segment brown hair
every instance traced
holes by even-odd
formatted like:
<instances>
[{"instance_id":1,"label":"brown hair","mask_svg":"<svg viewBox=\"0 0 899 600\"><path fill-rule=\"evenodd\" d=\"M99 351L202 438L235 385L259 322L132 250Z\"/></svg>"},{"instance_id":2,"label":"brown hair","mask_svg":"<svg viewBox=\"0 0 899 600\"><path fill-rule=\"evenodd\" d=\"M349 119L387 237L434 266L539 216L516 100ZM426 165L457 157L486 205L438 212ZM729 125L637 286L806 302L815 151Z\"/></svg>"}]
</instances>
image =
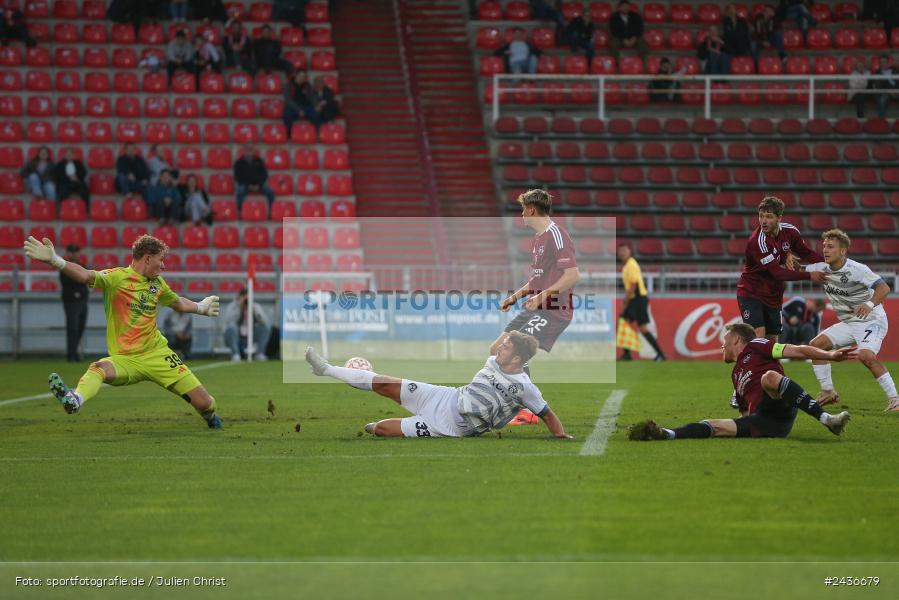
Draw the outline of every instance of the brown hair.
<instances>
[{"instance_id":1,"label":"brown hair","mask_svg":"<svg viewBox=\"0 0 899 600\"><path fill-rule=\"evenodd\" d=\"M132 245L132 256L133 260L138 260L147 255L153 255L168 252L169 248L164 242L150 235L145 234L137 238Z\"/></svg>"},{"instance_id":2,"label":"brown hair","mask_svg":"<svg viewBox=\"0 0 899 600\"><path fill-rule=\"evenodd\" d=\"M535 206L540 214L550 214L552 207L552 196L546 190L540 189L532 189L521 194L518 198L518 202L523 206Z\"/></svg>"},{"instance_id":3,"label":"brown hair","mask_svg":"<svg viewBox=\"0 0 899 600\"><path fill-rule=\"evenodd\" d=\"M748 324L744 323L734 323L725 326L725 330L729 334L733 333L746 343L748 343L757 337L754 328Z\"/></svg>"},{"instance_id":4,"label":"brown hair","mask_svg":"<svg viewBox=\"0 0 899 600\"><path fill-rule=\"evenodd\" d=\"M780 199L774 196L765 196L758 206L758 212L769 212L781 217L784 211L784 202Z\"/></svg>"},{"instance_id":5,"label":"brown hair","mask_svg":"<svg viewBox=\"0 0 899 600\"><path fill-rule=\"evenodd\" d=\"M513 347L516 355L521 359L522 364L528 362L536 353L539 345L537 339L533 336L517 331L513 331L509 333L509 340Z\"/></svg>"},{"instance_id":6,"label":"brown hair","mask_svg":"<svg viewBox=\"0 0 899 600\"><path fill-rule=\"evenodd\" d=\"M842 248L850 248L850 237L843 231L839 229L832 229L824 232L822 235L822 240L828 240L832 239L837 241Z\"/></svg>"}]
</instances>

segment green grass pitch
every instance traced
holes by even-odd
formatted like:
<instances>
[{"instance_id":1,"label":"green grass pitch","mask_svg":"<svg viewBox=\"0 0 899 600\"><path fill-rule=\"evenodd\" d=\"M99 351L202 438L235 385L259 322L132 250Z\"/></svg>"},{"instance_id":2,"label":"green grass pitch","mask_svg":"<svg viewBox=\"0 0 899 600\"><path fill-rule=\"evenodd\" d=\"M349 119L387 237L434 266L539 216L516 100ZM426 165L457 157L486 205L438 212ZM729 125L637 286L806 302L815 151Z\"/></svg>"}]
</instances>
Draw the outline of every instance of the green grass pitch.
<instances>
[{"instance_id":1,"label":"green grass pitch","mask_svg":"<svg viewBox=\"0 0 899 600\"><path fill-rule=\"evenodd\" d=\"M234 365L195 361L198 377L216 397L226 429L211 432L182 400L147 383L127 388L105 388L76 415L69 416L49 397L12 403L3 401L43 393L47 374L55 368L73 385L85 367L45 359L0 363L0 598L138 598L120 588L24 586L15 577L227 577L227 587L147 587L138 597L274 598L461 597L745 598L897 597L899 590L899 414L882 412L886 402L877 384L860 363L834 365L834 380L853 419L841 439L801 412L790 438L783 440L707 440L648 443L628 442L624 426L647 417L674 426L704 418L731 418L729 366L716 362L620 363L615 385L547 384L540 388L575 440L551 440L542 426L513 427L475 439L386 440L360 434L366 421L406 414L387 399L337 384L281 384L281 363ZM626 390L617 426L602 456L579 455L611 391ZM881 577L876 587L824 587L824 577ZM808 364L791 363L786 371L814 394L818 387ZM384 364L378 370L401 377Z\"/></svg>"}]
</instances>

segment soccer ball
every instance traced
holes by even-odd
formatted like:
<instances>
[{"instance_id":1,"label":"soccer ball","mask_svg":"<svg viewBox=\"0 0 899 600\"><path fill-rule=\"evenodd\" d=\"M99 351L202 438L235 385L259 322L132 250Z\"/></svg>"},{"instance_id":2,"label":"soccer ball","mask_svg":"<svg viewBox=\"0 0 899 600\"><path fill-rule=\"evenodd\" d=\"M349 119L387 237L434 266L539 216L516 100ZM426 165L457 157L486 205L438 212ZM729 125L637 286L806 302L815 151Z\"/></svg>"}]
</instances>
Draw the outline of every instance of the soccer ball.
<instances>
[{"instance_id":1,"label":"soccer ball","mask_svg":"<svg viewBox=\"0 0 899 600\"><path fill-rule=\"evenodd\" d=\"M353 357L346 361L344 367L349 368L369 371L373 371L370 361L365 358L361 357Z\"/></svg>"}]
</instances>

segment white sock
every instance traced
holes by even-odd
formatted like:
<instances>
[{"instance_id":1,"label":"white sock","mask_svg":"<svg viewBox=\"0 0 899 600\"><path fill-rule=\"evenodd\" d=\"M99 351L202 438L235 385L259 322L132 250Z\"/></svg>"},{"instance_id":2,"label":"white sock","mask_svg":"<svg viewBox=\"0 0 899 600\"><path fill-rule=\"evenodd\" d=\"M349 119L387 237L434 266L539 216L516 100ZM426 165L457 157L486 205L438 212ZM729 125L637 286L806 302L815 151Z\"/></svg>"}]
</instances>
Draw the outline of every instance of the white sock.
<instances>
[{"instance_id":1,"label":"white sock","mask_svg":"<svg viewBox=\"0 0 899 600\"><path fill-rule=\"evenodd\" d=\"M831 375L832 372L830 363L819 365L813 365L813 371L821 386L822 390L832 391L834 388Z\"/></svg>"},{"instance_id":2,"label":"white sock","mask_svg":"<svg viewBox=\"0 0 899 600\"><path fill-rule=\"evenodd\" d=\"M824 412L820 415L819 420L823 425L828 425L828 424L830 420L831 416L828 412Z\"/></svg>"},{"instance_id":3,"label":"white sock","mask_svg":"<svg viewBox=\"0 0 899 600\"><path fill-rule=\"evenodd\" d=\"M667 439L675 439L676 435L674 431L674 430L666 428L661 428L662 432L666 435Z\"/></svg>"},{"instance_id":4,"label":"white sock","mask_svg":"<svg viewBox=\"0 0 899 600\"><path fill-rule=\"evenodd\" d=\"M331 365L326 369L325 374L326 375L346 383L358 389L371 391L373 379L377 375L371 371L341 367Z\"/></svg>"},{"instance_id":5,"label":"white sock","mask_svg":"<svg viewBox=\"0 0 899 600\"><path fill-rule=\"evenodd\" d=\"M896 387L894 382L889 372L884 373L884 374L877 378L877 381L887 396L887 397L891 399L897 396L897 392Z\"/></svg>"}]
</instances>

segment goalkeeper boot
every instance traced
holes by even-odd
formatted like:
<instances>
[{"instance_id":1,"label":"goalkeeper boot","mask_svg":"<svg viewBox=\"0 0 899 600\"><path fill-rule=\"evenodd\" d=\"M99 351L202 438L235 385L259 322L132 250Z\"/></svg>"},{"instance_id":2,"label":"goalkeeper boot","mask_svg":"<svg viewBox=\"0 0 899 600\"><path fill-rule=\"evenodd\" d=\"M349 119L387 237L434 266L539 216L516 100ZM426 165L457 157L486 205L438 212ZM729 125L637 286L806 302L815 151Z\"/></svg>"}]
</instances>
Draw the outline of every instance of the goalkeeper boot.
<instances>
[{"instance_id":1,"label":"goalkeeper boot","mask_svg":"<svg viewBox=\"0 0 899 600\"><path fill-rule=\"evenodd\" d=\"M311 365L313 373L318 376L323 376L330 365L328 362L311 347L307 347L305 354L305 360Z\"/></svg>"},{"instance_id":2,"label":"goalkeeper boot","mask_svg":"<svg viewBox=\"0 0 899 600\"><path fill-rule=\"evenodd\" d=\"M829 417L825 425L833 434L838 436L841 435L846 425L850 419L850 415L846 410L840 413Z\"/></svg>"},{"instance_id":3,"label":"goalkeeper boot","mask_svg":"<svg viewBox=\"0 0 899 600\"><path fill-rule=\"evenodd\" d=\"M218 415L214 414L211 419L207 420L207 424L210 429L222 430L222 421Z\"/></svg>"},{"instance_id":4,"label":"goalkeeper boot","mask_svg":"<svg viewBox=\"0 0 899 600\"><path fill-rule=\"evenodd\" d=\"M57 373L51 373L48 379L51 392L60 403L68 414L73 414L77 412L83 404L83 399L80 394L72 390L68 387Z\"/></svg>"},{"instance_id":5,"label":"goalkeeper boot","mask_svg":"<svg viewBox=\"0 0 899 600\"><path fill-rule=\"evenodd\" d=\"M822 390L816 397L816 402L821 406L825 406L831 404L835 404L839 402L839 397L838 393L834 390Z\"/></svg>"}]
</instances>

